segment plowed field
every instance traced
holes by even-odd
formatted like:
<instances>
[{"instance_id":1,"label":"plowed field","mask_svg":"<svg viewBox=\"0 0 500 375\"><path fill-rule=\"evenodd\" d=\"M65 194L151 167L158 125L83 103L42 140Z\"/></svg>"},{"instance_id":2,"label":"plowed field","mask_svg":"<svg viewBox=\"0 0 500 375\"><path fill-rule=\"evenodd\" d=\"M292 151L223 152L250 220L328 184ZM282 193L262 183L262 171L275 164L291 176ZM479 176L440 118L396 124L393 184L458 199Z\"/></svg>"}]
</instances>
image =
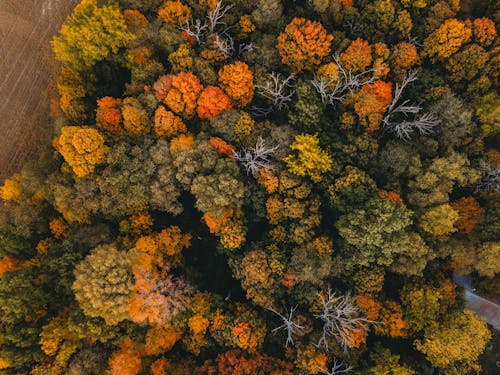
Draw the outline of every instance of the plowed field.
<instances>
[{"instance_id":1,"label":"plowed field","mask_svg":"<svg viewBox=\"0 0 500 375\"><path fill-rule=\"evenodd\" d=\"M50 98L55 95L55 76L56 68L50 46L50 40L79 0L0 0L0 182L21 167L26 158L34 149L33 145L42 138L47 139L51 136L51 130L47 123Z\"/></svg>"}]
</instances>

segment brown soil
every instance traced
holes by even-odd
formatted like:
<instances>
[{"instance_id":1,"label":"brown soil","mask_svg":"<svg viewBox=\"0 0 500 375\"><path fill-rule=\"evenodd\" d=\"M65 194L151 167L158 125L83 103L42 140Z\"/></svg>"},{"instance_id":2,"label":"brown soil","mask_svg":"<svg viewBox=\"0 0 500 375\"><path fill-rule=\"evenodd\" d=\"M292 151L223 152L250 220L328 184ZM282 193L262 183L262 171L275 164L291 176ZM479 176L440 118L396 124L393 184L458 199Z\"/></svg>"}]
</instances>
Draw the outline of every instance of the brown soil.
<instances>
[{"instance_id":1,"label":"brown soil","mask_svg":"<svg viewBox=\"0 0 500 375\"><path fill-rule=\"evenodd\" d=\"M1 0L0 5L0 145L0 182L21 167L26 159L36 149L32 146L42 139L49 139L51 135L51 128L48 124L50 98L56 96L55 85L55 76L56 68L50 46L51 39L79 0Z\"/></svg>"}]
</instances>

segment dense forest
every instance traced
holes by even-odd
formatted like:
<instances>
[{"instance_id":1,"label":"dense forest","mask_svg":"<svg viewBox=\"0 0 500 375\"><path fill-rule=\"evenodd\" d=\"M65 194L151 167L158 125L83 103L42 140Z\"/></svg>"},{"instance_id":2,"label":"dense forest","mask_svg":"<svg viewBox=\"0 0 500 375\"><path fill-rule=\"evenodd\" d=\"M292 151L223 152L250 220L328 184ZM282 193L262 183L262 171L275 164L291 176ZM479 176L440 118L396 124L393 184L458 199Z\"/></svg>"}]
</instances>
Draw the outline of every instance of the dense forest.
<instances>
[{"instance_id":1,"label":"dense forest","mask_svg":"<svg viewBox=\"0 0 500 375\"><path fill-rule=\"evenodd\" d=\"M496 30L500 17L498 1L420 0L82 0L51 43L61 70L57 82L60 97L51 104L51 123L56 135L51 144L39 144L36 158L0 186L0 374L68 375L203 375L286 375L341 374L386 375L436 374L457 375L488 373L479 362L493 334L487 323L465 308L464 291L452 278L467 274L483 297L498 301L500 262L500 96L500 43Z\"/></svg>"}]
</instances>

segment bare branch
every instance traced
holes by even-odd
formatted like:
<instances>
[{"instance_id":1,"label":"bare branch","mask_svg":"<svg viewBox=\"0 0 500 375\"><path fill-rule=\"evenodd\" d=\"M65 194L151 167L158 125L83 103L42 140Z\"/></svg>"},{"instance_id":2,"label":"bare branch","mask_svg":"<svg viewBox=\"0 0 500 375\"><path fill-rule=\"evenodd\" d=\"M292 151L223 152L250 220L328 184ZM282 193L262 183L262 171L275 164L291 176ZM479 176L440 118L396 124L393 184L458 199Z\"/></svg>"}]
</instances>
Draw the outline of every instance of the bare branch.
<instances>
[{"instance_id":1,"label":"bare branch","mask_svg":"<svg viewBox=\"0 0 500 375\"><path fill-rule=\"evenodd\" d=\"M332 337L346 350L354 345L353 333L363 330L368 330L370 324L375 322L363 317L352 296L349 294L337 296L331 289L328 290L325 298L322 292L317 292L323 309L320 314L314 314L315 318L320 319L323 323L323 333L317 345L319 347L323 346L328 352L328 337Z\"/></svg>"},{"instance_id":2,"label":"bare branch","mask_svg":"<svg viewBox=\"0 0 500 375\"><path fill-rule=\"evenodd\" d=\"M223 7L222 2L222 0L221 0L216 3L216 4L215 8L209 12L207 16L208 22L208 29L209 33L213 33L214 32L217 25L222 25L225 23L220 21L229 10L233 8L234 4L231 4Z\"/></svg>"},{"instance_id":3,"label":"bare branch","mask_svg":"<svg viewBox=\"0 0 500 375\"><path fill-rule=\"evenodd\" d=\"M242 148L239 152L234 152L233 157L239 162L240 162L247 172L247 175L251 173L254 177L258 170L265 167L270 168L271 161L271 157L275 152L278 148L278 146L270 147L266 146L264 141L260 136L255 146L255 147L246 148Z\"/></svg>"},{"instance_id":4,"label":"bare branch","mask_svg":"<svg viewBox=\"0 0 500 375\"><path fill-rule=\"evenodd\" d=\"M271 106L275 109L280 110L288 108L288 102L290 102L295 92L296 91L291 88L295 88L291 81L294 79L294 75L290 74L287 78L283 79L280 78L280 73L272 72L270 76L271 80L267 81L265 86L260 85L256 85L257 93L263 97L271 101Z\"/></svg>"},{"instance_id":5,"label":"bare branch","mask_svg":"<svg viewBox=\"0 0 500 375\"><path fill-rule=\"evenodd\" d=\"M328 375L335 375L347 373L353 370L353 367L349 365L345 365L342 361L338 362L337 359L334 359L333 366L331 370L325 369L320 368L320 370L323 374Z\"/></svg>"},{"instance_id":6,"label":"bare branch","mask_svg":"<svg viewBox=\"0 0 500 375\"><path fill-rule=\"evenodd\" d=\"M347 71L342 65L338 54L334 54L333 59L338 68L339 76L337 80L326 81L315 76L311 82L321 96L323 103L327 103L335 107L339 103L343 102L352 91L365 85L370 84L379 79L378 76L372 74L376 71L373 68L355 75L351 70ZM371 78L367 76L372 75Z\"/></svg>"},{"instance_id":7,"label":"bare branch","mask_svg":"<svg viewBox=\"0 0 500 375\"><path fill-rule=\"evenodd\" d=\"M188 35L192 37L200 44L202 38L206 31L208 27L207 23L206 22L202 23L202 22L199 18L194 21L192 19L186 21L186 25L185 26L179 25L179 29L182 31L185 31Z\"/></svg>"},{"instance_id":8,"label":"bare branch","mask_svg":"<svg viewBox=\"0 0 500 375\"><path fill-rule=\"evenodd\" d=\"M422 135L428 135L433 133L435 127L440 123L440 119L433 113L426 113L417 118L417 116L422 109L420 106L414 105L410 105L409 99L404 101L400 104L398 104L401 99L403 92L408 84L417 80L417 74L410 70L401 84L397 83L395 88L393 100L386 110L386 114L382 121L382 126L385 131L389 131L396 134L397 137L405 141L409 141L414 133L418 132ZM393 122L392 117L397 113L402 114L406 119L409 115L413 115L414 119L412 120L403 120L399 122Z\"/></svg>"},{"instance_id":9,"label":"bare branch","mask_svg":"<svg viewBox=\"0 0 500 375\"><path fill-rule=\"evenodd\" d=\"M271 331L275 334L282 329L286 331L287 335L285 346L286 348L290 344L294 345L293 338L293 334L297 333L304 329L304 326L298 324L293 321L293 315L298 306L290 308L290 312L286 307L285 309L285 313L287 316L283 315L271 307L266 308L279 316L282 321L282 324Z\"/></svg>"},{"instance_id":10,"label":"bare branch","mask_svg":"<svg viewBox=\"0 0 500 375\"><path fill-rule=\"evenodd\" d=\"M221 52L226 59L232 57L235 53L234 42L233 38L226 33L222 37L217 34L215 34L215 43L220 52Z\"/></svg>"},{"instance_id":11,"label":"bare branch","mask_svg":"<svg viewBox=\"0 0 500 375\"><path fill-rule=\"evenodd\" d=\"M475 190L476 194L480 191L485 191L500 190L500 167L495 168L491 167L491 163L481 160L480 163L479 168L482 174L482 177L477 184Z\"/></svg>"}]
</instances>

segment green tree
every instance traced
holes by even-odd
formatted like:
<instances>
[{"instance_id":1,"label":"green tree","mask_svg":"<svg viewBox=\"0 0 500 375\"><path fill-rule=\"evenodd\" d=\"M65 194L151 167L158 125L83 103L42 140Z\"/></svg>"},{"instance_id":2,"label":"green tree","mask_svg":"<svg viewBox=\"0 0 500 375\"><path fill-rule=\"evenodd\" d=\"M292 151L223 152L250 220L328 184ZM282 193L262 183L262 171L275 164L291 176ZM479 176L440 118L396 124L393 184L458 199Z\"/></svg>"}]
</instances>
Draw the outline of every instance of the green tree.
<instances>
[{"instance_id":1,"label":"green tree","mask_svg":"<svg viewBox=\"0 0 500 375\"><path fill-rule=\"evenodd\" d=\"M111 244L98 246L81 262L75 268L75 280L73 287L76 299L84 313L91 317L101 317L110 325L114 325L129 317L129 299L133 289L131 267L131 262L127 253L119 251L116 246Z\"/></svg>"},{"instance_id":2,"label":"green tree","mask_svg":"<svg viewBox=\"0 0 500 375\"><path fill-rule=\"evenodd\" d=\"M395 272L406 274L417 274L422 271L431 255L431 251L425 244L418 234L409 231L409 227L412 223L412 212L400 202L394 203L387 199L379 197L374 197L366 202L365 206L349 211L341 216L335 225L345 242L344 257L348 267L359 266L367 266L375 264L388 267L392 267Z\"/></svg>"}]
</instances>

